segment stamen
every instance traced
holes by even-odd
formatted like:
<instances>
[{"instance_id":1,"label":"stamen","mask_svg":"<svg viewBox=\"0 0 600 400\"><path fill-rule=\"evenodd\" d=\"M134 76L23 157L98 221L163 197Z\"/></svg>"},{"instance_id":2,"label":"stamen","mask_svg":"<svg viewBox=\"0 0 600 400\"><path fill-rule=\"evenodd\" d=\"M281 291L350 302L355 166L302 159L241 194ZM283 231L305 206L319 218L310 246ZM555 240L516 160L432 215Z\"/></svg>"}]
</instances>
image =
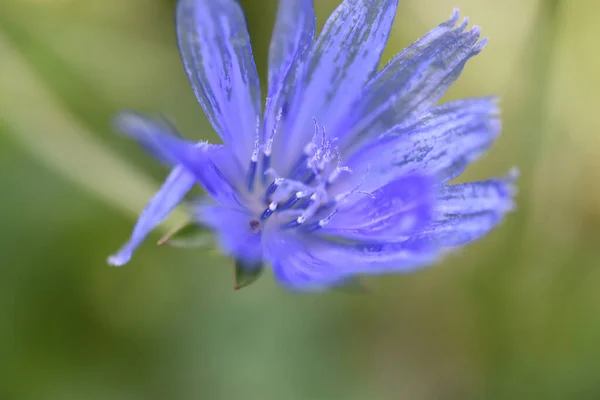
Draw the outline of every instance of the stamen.
<instances>
[{"instance_id":1,"label":"stamen","mask_svg":"<svg viewBox=\"0 0 600 400\"><path fill-rule=\"evenodd\" d=\"M266 171L270 169L271 157L273 143L276 132L282 116L282 108L279 108L276 116L274 125L271 133L265 144L263 152L264 153L263 158L263 171L267 172ZM263 186L266 182L266 174L263 174L262 180Z\"/></svg>"},{"instance_id":2,"label":"stamen","mask_svg":"<svg viewBox=\"0 0 600 400\"><path fill-rule=\"evenodd\" d=\"M342 159L339 147L336 146L335 149L337 160L337 165L333 172L330 175L327 181L328 185L334 182L339 176L342 172L346 172L351 173L352 171L349 167L345 166L342 165Z\"/></svg>"},{"instance_id":3,"label":"stamen","mask_svg":"<svg viewBox=\"0 0 600 400\"><path fill-rule=\"evenodd\" d=\"M299 198L298 194L303 195L303 192L296 192L296 194L292 195L280 208L279 206L279 211L287 210L288 209L292 207L299 202L302 197L300 196Z\"/></svg>"},{"instance_id":4,"label":"stamen","mask_svg":"<svg viewBox=\"0 0 600 400\"><path fill-rule=\"evenodd\" d=\"M283 182L283 178L276 178L270 185L265 192L264 201L268 201L282 183Z\"/></svg>"},{"instance_id":5,"label":"stamen","mask_svg":"<svg viewBox=\"0 0 600 400\"><path fill-rule=\"evenodd\" d=\"M264 151L265 156L270 156L272 152L272 147L275 135L282 116L282 108L280 108L277 113L274 126L270 135L265 144ZM269 168L265 168L265 170L267 169Z\"/></svg>"},{"instance_id":6,"label":"stamen","mask_svg":"<svg viewBox=\"0 0 600 400\"><path fill-rule=\"evenodd\" d=\"M342 202L350 196L354 194L362 194L372 198L372 199L376 199L376 196L371 193L357 190L359 185L353 189L339 194L334 197L334 202L338 203Z\"/></svg>"},{"instance_id":7,"label":"stamen","mask_svg":"<svg viewBox=\"0 0 600 400\"><path fill-rule=\"evenodd\" d=\"M310 201L302 213L300 217L298 217L296 221L299 225L303 223L308 219L314 215L319 209L321 205L321 201L318 201L319 195L316 191L309 197ZM321 193L321 195L326 195L326 193Z\"/></svg>"},{"instance_id":8,"label":"stamen","mask_svg":"<svg viewBox=\"0 0 600 400\"><path fill-rule=\"evenodd\" d=\"M260 142L259 136L260 128L260 120L257 116L256 123L255 140L253 152L251 158L250 165L248 171L248 190L251 194L254 189L257 167L258 159L260 148L259 142Z\"/></svg>"},{"instance_id":9,"label":"stamen","mask_svg":"<svg viewBox=\"0 0 600 400\"><path fill-rule=\"evenodd\" d=\"M328 224L334 216L338 213L338 209L336 207L336 209L323 219L319 220L318 224L321 228L322 227Z\"/></svg>"},{"instance_id":10,"label":"stamen","mask_svg":"<svg viewBox=\"0 0 600 400\"><path fill-rule=\"evenodd\" d=\"M273 213L277 208L278 207L277 203L273 202L271 202L268 207L264 210L260 218L262 221L266 220L269 216L273 214Z\"/></svg>"},{"instance_id":11,"label":"stamen","mask_svg":"<svg viewBox=\"0 0 600 400\"><path fill-rule=\"evenodd\" d=\"M339 209L335 208L330 214L316 222L311 223L310 225L302 229L311 232L321 228L328 224L334 216L338 213Z\"/></svg>"},{"instance_id":12,"label":"stamen","mask_svg":"<svg viewBox=\"0 0 600 400\"><path fill-rule=\"evenodd\" d=\"M355 188L348 192L340 194L333 199L329 198L328 191L330 183L334 181L342 172L352 172L349 167L342 165L342 159L339 147L336 144L337 138L328 141L326 128L319 125L316 119L313 119L314 125L314 133L312 141L306 145L303 154L296 163L290 174L291 178L280 178L272 168L265 169L264 175L272 175L275 179L267 189L265 195L265 201L270 202L269 207L262 212L261 220L265 220L275 212L279 213L279 219L288 220L282 224L282 228L292 228L304 225L303 229L317 229L327 224L337 212L337 202L343 200L348 196L357 192L362 182ZM270 154L270 145L268 141L264 149L266 155ZM318 220L312 218L316 215L328 215ZM337 160L337 164L334 168L331 164L332 160Z\"/></svg>"},{"instance_id":13,"label":"stamen","mask_svg":"<svg viewBox=\"0 0 600 400\"><path fill-rule=\"evenodd\" d=\"M281 228L284 229L289 229L296 228L302 224L302 222L303 222L299 216L298 218L291 221L285 223L281 225ZM301 220L301 222L298 221Z\"/></svg>"},{"instance_id":14,"label":"stamen","mask_svg":"<svg viewBox=\"0 0 600 400\"><path fill-rule=\"evenodd\" d=\"M377 198L371 193L370 193L363 191L358 190L360 187L364 182L365 178L369 175L370 171L370 164L369 166L368 164L366 173L361 177L361 179L357 185L352 189L348 191L339 194L334 197L334 201L337 203L344 201L347 198L353 194L357 193L361 194L366 195L373 199Z\"/></svg>"}]
</instances>

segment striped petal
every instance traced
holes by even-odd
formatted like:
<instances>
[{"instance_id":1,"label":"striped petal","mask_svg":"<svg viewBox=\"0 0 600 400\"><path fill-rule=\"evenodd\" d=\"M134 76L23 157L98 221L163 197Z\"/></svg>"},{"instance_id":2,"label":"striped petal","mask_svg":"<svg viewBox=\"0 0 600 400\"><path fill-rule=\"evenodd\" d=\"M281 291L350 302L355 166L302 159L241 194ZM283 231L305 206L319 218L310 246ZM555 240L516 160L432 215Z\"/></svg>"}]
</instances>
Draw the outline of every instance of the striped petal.
<instances>
[{"instance_id":1,"label":"striped petal","mask_svg":"<svg viewBox=\"0 0 600 400\"><path fill-rule=\"evenodd\" d=\"M467 244L482 237L503 221L506 214L514 209L514 197L516 193L514 182L517 177L518 173L514 171L502 179L492 179L480 182L474 182L444 186L438 196L433 222L422 231L415 235L411 240L416 241L426 241L436 246L444 248L451 248Z\"/></svg>"},{"instance_id":2,"label":"striped petal","mask_svg":"<svg viewBox=\"0 0 600 400\"><path fill-rule=\"evenodd\" d=\"M364 85L375 73L396 12L397 0L345 0L328 19L304 66L306 77L306 85L301 95L293 100L294 113L293 120L288 121L285 134L275 137L275 154L286 155L278 160L280 172L284 166L290 167L296 160L313 135L313 117L323 126L328 127L344 114L353 98L360 93Z\"/></svg>"},{"instance_id":3,"label":"striped petal","mask_svg":"<svg viewBox=\"0 0 600 400\"><path fill-rule=\"evenodd\" d=\"M271 98L279 92L286 76L298 61L298 57L303 54L305 55L310 49L314 39L316 22L312 0L280 0L277 14L276 21L269 52L269 61L268 98Z\"/></svg>"},{"instance_id":4,"label":"striped petal","mask_svg":"<svg viewBox=\"0 0 600 400\"><path fill-rule=\"evenodd\" d=\"M392 60L378 75L367 84L353 105L350 112L335 133L341 140L341 145L347 146L360 144L377 137L408 118L415 116L435 105L460 74L469 59L480 52L485 45L486 40L479 41L480 31L478 27L464 32L468 19L458 27L454 28L459 16L456 9L450 20L439 26L409 47Z\"/></svg>"},{"instance_id":5,"label":"striped petal","mask_svg":"<svg viewBox=\"0 0 600 400\"><path fill-rule=\"evenodd\" d=\"M314 42L316 22L313 4L313 0L280 0L269 53L269 87L267 96L263 126L262 140L265 145L265 159L263 163L264 169L268 169L271 162L270 158L274 139L278 130L280 135L284 126L288 126L291 116L295 115L297 106L292 110L292 103L294 98L300 95L305 85L305 71L304 64Z\"/></svg>"},{"instance_id":6,"label":"striped petal","mask_svg":"<svg viewBox=\"0 0 600 400\"><path fill-rule=\"evenodd\" d=\"M239 162L247 163L250 159L256 134L256 126L261 110L260 84L253 57L251 45L243 12L236 0L180 0L177 6L176 15L177 36L181 55L187 75L197 98L208 118L224 143L232 147Z\"/></svg>"},{"instance_id":7,"label":"striped petal","mask_svg":"<svg viewBox=\"0 0 600 400\"><path fill-rule=\"evenodd\" d=\"M418 118L409 119L373 142L358 151L346 163L353 171L352 176L339 184L335 190L344 191L355 185L362 179L361 190L371 191L399 177L415 173L426 175L434 175L443 182L449 181L459 175L468 165L487 151L500 133L500 123L497 117L499 113L495 98L483 98L454 101L434 108Z\"/></svg>"}]
</instances>

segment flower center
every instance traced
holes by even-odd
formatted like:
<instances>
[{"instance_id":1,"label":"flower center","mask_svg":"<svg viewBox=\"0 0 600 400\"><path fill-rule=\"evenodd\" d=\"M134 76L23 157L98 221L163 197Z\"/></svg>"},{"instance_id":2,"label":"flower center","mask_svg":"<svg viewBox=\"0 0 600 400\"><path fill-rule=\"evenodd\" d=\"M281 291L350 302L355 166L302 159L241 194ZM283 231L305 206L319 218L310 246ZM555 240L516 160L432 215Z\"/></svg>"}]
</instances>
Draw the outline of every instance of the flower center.
<instances>
[{"instance_id":1,"label":"flower center","mask_svg":"<svg viewBox=\"0 0 600 400\"><path fill-rule=\"evenodd\" d=\"M256 200L257 219L250 222L252 230L260 230L261 226L272 220L275 213L275 220L284 228L299 228L313 230L324 226L338 213L338 204L352 194L358 192L358 187L353 190L332 196L329 190L332 184L344 173L352 173L349 167L343 165L340 150L336 145L337 139L328 140L325 128L321 126L314 120L314 134L312 140L306 145L302 154L291 169L287 177L280 176L270 165L272 144L276 127L264 146L260 146L257 139L250 163L248 179L248 190ZM259 167L259 156L262 150L263 155L260 167L262 174L257 178ZM280 112L277 118L279 122Z\"/></svg>"}]
</instances>

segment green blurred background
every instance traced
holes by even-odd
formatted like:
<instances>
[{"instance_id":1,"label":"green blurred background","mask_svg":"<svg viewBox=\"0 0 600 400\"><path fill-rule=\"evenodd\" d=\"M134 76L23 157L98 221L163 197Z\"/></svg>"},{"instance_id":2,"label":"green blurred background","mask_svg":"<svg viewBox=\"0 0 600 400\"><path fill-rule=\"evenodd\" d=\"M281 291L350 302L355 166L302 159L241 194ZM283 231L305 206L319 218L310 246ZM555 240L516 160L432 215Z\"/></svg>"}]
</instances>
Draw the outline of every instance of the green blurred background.
<instances>
[{"instance_id":1,"label":"green blurred background","mask_svg":"<svg viewBox=\"0 0 600 400\"><path fill-rule=\"evenodd\" d=\"M521 167L519 208L498 230L438 266L409 275L369 279L369 293L289 294L275 285L269 273L254 285L239 292L232 291L231 262L212 250L181 250L154 246L158 231L124 269L109 268L104 261L127 238L136 216L167 173L133 144L111 132L108 120L117 109L130 108L173 117L187 137L217 140L188 86L177 52L173 26L173 0L0 0L0 400L145 399L345 399L600 399L600 124L598 119L600 4L597 0L402 0L385 60L443 20L456 5L491 38L487 49L470 63L446 99L493 94L503 96L504 134L490 154L467 171L468 180L503 174L513 165ZM276 0L243 0L260 74L264 77ZM339 1L318 0L317 14L320 25ZM177 217L162 227L163 234Z\"/></svg>"}]
</instances>

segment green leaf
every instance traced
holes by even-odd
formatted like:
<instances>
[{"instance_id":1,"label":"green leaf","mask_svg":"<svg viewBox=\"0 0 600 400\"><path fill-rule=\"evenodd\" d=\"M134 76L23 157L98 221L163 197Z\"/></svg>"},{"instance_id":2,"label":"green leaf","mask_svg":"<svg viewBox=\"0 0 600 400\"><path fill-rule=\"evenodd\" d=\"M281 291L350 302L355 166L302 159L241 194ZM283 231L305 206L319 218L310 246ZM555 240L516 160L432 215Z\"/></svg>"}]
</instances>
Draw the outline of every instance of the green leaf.
<instances>
[{"instance_id":1,"label":"green leaf","mask_svg":"<svg viewBox=\"0 0 600 400\"><path fill-rule=\"evenodd\" d=\"M234 271L234 290L239 290L255 282L260 276L263 270L263 263L250 264L246 264L239 260L235 260Z\"/></svg>"}]
</instances>

